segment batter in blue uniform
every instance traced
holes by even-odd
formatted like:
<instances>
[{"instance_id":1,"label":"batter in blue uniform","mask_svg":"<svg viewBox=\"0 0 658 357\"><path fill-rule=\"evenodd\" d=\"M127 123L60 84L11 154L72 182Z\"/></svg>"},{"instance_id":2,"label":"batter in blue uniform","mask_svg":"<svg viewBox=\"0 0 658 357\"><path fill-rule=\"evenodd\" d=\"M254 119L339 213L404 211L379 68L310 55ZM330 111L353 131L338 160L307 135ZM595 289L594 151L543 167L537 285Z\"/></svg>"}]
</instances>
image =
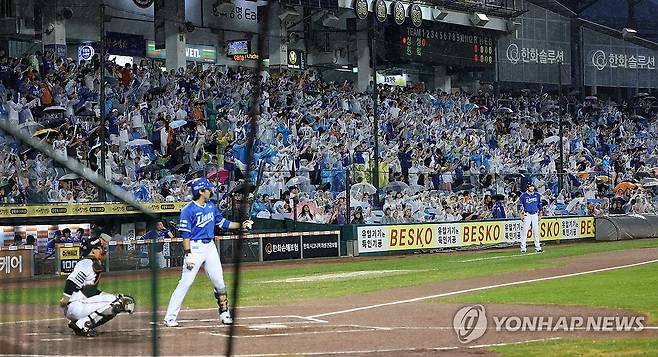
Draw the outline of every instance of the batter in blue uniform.
<instances>
[{"instance_id":1,"label":"batter in blue uniform","mask_svg":"<svg viewBox=\"0 0 658 357\"><path fill-rule=\"evenodd\" d=\"M528 186L527 191L523 193L520 197L518 206L520 217L523 222L523 226L521 234L521 244L520 242L521 253L526 253L526 247L527 235L530 228L532 225L535 249L537 253L542 253L543 251L540 245L539 220L542 215L541 197L539 193L535 191L535 186L531 182Z\"/></svg>"},{"instance_id":2,"label":"batter in blue uniform","mask_svg":"<svg viewBox=\"0 0 658 357\"><path fill-rule=\"evenodd\" d=\"M229 311L226 287L224 281L220 258L214 242L214 226L218 224L223 230L243 228L251 229L253 222L249 219L241 224L224 219L214 203L208 201L215 186L204 177L193 181L191 186L192 190L193 200L182 209L180 217L179 230L183 239L183 247L185 255L181 278L169 301L164 323L168 327L175 327L179 325L176 319L187 291L193 282L199 269L203 266L214 287L214 293L219 309L219 320L225 324L232 324L233 321Z\"/></svg>"}]
</instances>

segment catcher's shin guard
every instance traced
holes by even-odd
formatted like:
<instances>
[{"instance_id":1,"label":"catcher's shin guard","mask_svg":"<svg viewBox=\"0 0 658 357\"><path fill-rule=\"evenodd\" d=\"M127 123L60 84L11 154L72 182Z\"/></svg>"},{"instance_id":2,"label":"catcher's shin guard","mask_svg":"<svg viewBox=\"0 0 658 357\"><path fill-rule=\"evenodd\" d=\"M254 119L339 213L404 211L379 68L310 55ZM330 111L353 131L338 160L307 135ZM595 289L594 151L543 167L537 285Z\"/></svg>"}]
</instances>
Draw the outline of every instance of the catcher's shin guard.
<instances>
[{"instance_id":1,"label":"catcher's shin guard","mask_svg":"<svg viewBox=\"0 0 658 357\"><path fill-rule=\"evenodd\" d=\"M228 300L227 293L225 289L223 289L219 291L215 290L214 295L217 301L217 302L219 309L220 314L229 310L228 305Z\"/></svg>"},{"instance_id":2,"label":"catcher's shin guard","mask_svg":"<svg viewBox=\"0 0 658 357\"><path fill-rule=\"evenodd\" d=\"M119 294L115 300L104 308L95 311L86 317L79 320L75 323L76 327L84 334L88 335L93 329L106 323L113 319L118 314L122 312L127 312L131 314L134 310L135 306L135 299L129 296ZM79 334L77 330L75 334Z\"/></svg>"}]
</instances>

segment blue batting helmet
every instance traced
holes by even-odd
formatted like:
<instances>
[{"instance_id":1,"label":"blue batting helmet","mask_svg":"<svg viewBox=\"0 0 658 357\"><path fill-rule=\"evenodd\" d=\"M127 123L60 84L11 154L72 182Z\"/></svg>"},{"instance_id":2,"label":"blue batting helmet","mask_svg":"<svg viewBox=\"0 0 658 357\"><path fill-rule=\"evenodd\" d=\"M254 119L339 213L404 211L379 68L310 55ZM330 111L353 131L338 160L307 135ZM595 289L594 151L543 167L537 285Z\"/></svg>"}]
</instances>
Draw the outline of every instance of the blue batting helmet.
<instances>
[{"instance_id":1,"label":"blue batting helmet","mask_svg":"<svg viewBox=\"0 0 658 357\"><path fill-rule=\"evenodd\" d=\"M204 178L200 178L195 180L191 183L192 196L197 194L202 190L210 189L214 189L215 187L208 179Z\"/></svg>"}]
</instances>

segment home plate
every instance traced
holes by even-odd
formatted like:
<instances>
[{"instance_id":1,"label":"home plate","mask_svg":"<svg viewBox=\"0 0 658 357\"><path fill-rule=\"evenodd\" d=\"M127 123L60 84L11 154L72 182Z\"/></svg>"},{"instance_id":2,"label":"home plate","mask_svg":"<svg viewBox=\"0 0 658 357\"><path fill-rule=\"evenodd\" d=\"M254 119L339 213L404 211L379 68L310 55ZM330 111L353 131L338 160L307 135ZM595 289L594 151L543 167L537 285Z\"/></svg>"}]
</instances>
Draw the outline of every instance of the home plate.
<instances>
[{"instance_id":1,"label":"home plate","mask_svg":"<svg viewBox=\"0 0 658 357\"><path fill-rule=\"evenodd\" d=\"M247 327L251 330L276 329L284 329L288 328L288 326L283 324L277 323L266 323L264 324L258 324L250 325Z\"/></svg>"}]
</instances>

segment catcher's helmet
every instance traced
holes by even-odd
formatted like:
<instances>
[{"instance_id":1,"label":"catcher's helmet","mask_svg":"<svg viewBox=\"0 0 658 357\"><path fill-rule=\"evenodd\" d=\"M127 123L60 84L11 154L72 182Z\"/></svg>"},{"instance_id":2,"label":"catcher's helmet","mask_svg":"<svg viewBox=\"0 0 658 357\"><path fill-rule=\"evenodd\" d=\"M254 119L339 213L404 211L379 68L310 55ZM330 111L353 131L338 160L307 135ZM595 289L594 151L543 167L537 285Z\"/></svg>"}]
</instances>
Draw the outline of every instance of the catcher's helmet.
<instances>
[{"instance_id":1,"label":"catcher's helmet","mask_svg":"<svg viewBox=\"0 0 658 357\"><path fill-rule=\"evenodd\" d=\"M83 239L81 243L80 250L81 256L86 256L91 253L92 250L96 248L102 248L104 243L104 241L99 237L88 237L90 238Z\"/></svg>"}]
</instances>

